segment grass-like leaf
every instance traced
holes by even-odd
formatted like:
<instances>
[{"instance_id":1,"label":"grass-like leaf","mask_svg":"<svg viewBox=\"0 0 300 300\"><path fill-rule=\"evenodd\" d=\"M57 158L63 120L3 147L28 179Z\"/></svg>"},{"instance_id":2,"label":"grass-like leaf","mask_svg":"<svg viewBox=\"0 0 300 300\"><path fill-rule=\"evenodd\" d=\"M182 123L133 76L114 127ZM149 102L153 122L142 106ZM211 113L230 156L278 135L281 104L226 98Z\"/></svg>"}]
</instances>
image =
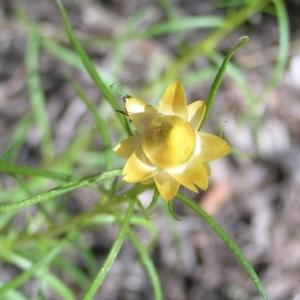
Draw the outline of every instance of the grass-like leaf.
<instances>
[{"instance_id":1,"label":"grass-like leaf","mask_svg":"<svg viewBox=\"0 0 300 300\"><path fill-rule=\"evenodd\" d=\"M2 159L7 162L11 162L14 161L17 156L19 151L25 140L28 132L33 122L32 113L21 118L15 128L10 140L9 144L5 150L3 156L2 154Z\"/></svg>"},{"instance_id":2,"label":"grass-like leaf","mask_svg":"<svg viewBox=\"0 0 300 300\"><path fill-rule=\"evenodd\" d=\"M112 171L101 173L77 180L74 180L47 191L38 195L13 204L1 205L0 208L0 212L3 212L15 210L27 207L28 206L48 200L83 186L85 186L97 181L102 180L107 178L121 175L121 171L119 170Z\"/></svg>"},{"instance_id":3,"label":"grass-like leaf","mask_svg":"<svg viewBox=\"0 0 300 300\"><path fill-rule=\"evenodd\" d=\"M220 41L224 38L232 31L248 20L251 16L260 11L267 5L269 1L254 0L248 5L246 5L234 13L228 15L225 19L221 26L210 33L204 38L192 45L186 45L186 49L182 55L178 59L173 61L168 67L165 73L164 73L153 80L139 94L140 98L146 97L149 93L153 93L154 87L160 87L164 86L168 84L172 81L180 76L181 71L187 67L193 60L196 56L201 55L206 55L213 51L217 48Z\"/></svg>"},{"instance_id":4,"label":"grass-like leaf","mask_svg":"<svg viewBox=\"0 0 300 300\"><path fill-rule=\"evenodd\" d=\"M224 21L224 18L215 16L204 16L200 17L198 16L196 17L191 17L183 19L181 18L177 20L173 20L165 22L160 23L147 28L144 32L137 35L140 37L152 37L170 33L175 32L179 32L190 29L205 28L213 28L220 27Z\"/></svg>"},{"instance_id":5,"label":"grass-like leaf","mask_svg":"<svg viewBox=\"0 0 300 300\"><path fill-rule=\"evenodd\" d=\"M74 178L74 176L72 175L64 174L56 172L44 170L41 170L36 168L32 168L11 164L4 161L0 160L0 171L15 175L20 175L35 176L48 178L66 181Z\"/></svg>"},{"instance_id":6,"label":"grass-like leaf","mask_svg":"<svg viewBox=\"0 0 300 300\"><path fill-rule=\"evenodd\" d=\"M150 204L144 211L144 212L147 217L149 213L153 210L157 203L159 198L159 193L157 188L155 186L154 192L151 203Z\"/></svg>"},{"instance_id":7,"label":"grass-like leaf","mask_svg":"<svg viewBox=\"0 0 300 300\"><path fill-rule=\"evenodd\" d=\"M120 110L121 108L116 98L114 97L109 88L104 82L96 70L93 64L86 53L78 40L73 32L68 16L62 4L61 0L57 0L58 5L65 25L65 29L68 36L70 42L72 46L77 53L81 60L86 70L109 103L110 103L114 110ZM123 116L116 114L122 126L125 131L127 130ZM130 133L127 134L130 135Z\"/></svg>"},{"instance_id":8,"label":"grass-like leaf","mask_svg":"<svg viewBox=\"0 0 300 300\"><path fill-rule=\"evenodd\" d=\"M266 293L260 280L249 261L247 259L241 250L236 244L230 237L216 221L209 215L198 205L191 199L180 193L178 193L177 196L178 199L190 208L206 222L215 232L219 236L240 262L245 269L251 279L254 283L257 289L264 300L268 300Z\"/></svg>"},{"instance_id":9,"label":"grass-like leaf","mask_svg":"<svg viewBox=\"0 0 300 300\"><path fill-rule=\"evenodd\" d=\"M53 158L54 152L52 142L50 126L48 119L43 91L42 91L38 74L39 56L39 49L40 45L39 41L39 37L36 31L33 27L30 27L29 32L27 43L27 47L25 57L25 63L27 75L27 82L29 93L29 97L31 101L33 111L35 119L37 123L41 137L41 146L43 155L47 162Z\"/></svg>"},{"instance_id":10,"label":"grass-like leaf","mask_svg":"<svg viewBox=\"0 0 300 300\"><path fill-rule=\"evenodd\" d=\"M170 216L175 220L178 221L183 221L177 217L174 211L173 204L175 203L172 201L168 201L168 203L167 203Z\"/></svg>"},{"instance_id":11,"label":"grass-like leaf","mask_svg":"<svg viewBox=\"0 0 300 300\"><path fill-rule=\"evenodd\" d=\"M75 264L64 257L60 256L57 256L53 261L52 265L57 268L59 269L72 279L77 285L84 289L89 283L89 279L88 277L83 270L79 269L81 268L75 265Z\"/></svg>"},{"instance_id":12,"label":"grass-like leaf","mask_svg":"<svg viewBox=\"0 0 300 300\"><path fill-rule=\"evenodd\" d=\"M2 299L5 300L12 300L10 299L17 300L28 300L28 298L27 298L18 291L16 290L12 290L8 291ZM2 284L4 283L0 282L0 287L4 285Z\"/></svg>"},{"instance_id":13,"label":"grass-like leaf","mask_svg":"<svg viewBox=\"0 0 300 300\"><path fill-rule=\"evenodd\" d=\"M126 213L126 215L121 228L109 252L103 265L87 290L82 299L83 300L91 300L95 294L97 290L102 283L108 273L116 258L118 254L126 236L130 224L130 220L132 216L134 209L134 201L130 201L130 203Z\"/></svg>"},{"instance_id":14,"label":"grass-like leaf","mask_svg":"<svg viewBox=\"0 0 300 300\"><path fill-rule=\"evenodd\" d=\"M137 251L140 257L140 258L146 269L150 278L151 283L153 288L154 298L156 300L161 300L162 298L161 284L156 270L154 264L149 255L147 251L141 243L136 235L133 230L129 229L128 234L129 238Z\"/></svg>"},{"instance_id":15,"label":"grass-like leaf","mask_svg":"<svg viewBox=\"0 0 300 300\"><path fill-rule=\"evenodd\" d=\"M226 70L226 68L230 60L233 55L238 49L242 47L249 41L248 37L244 36L243 38L242 36L243 41L238 44L226 55L224 60L217 74L213 84L210 90L206 103L206 109L205 114L199 129L200 130L205 122L205 121L209 114L213 104L216 94L221 83Z\"/></svg>"},{"instance_id":16,"label":"grass-like leaf","mask_svg":"<svg viewBox=\"0 0 300 300\"><path fill-rule=\"evenodd\" d=\"M277 84L279 79L283 72L286 66L289 56L290 32L288 16L285 5L284 6L284 1L280 0L272 0L275 6L277 16L279 35L279 48L274 70L264 89L261 94L260 98L264 100L268 92L274 88Z\"/></svg>"},{"instance_id":17,"label":"grass-like leaf","mask_svg":"<svg viewBox=\"0 0 300 300\"><path fill-rule=\"evenodd\" d=\"M68 80L72 85L75 91L80 98L86 106L89 111L93 117L98 130L101 136L103 142L105 157L106 171L111 170L113 163L113 154L112 147L109 134L107 127L107 125L99 113L98 113L97 109L93 104L88 98L77 82L75 80L68 76Z\"/></svg>"},{"instance_id":18,"label":"grass-like leaf","mask_svg":"<svg viewBox=\"0 0 300 300\"><path fill-rule=\"evenodd\" d=\"M41 46L47 51L57 58L61 61L67 64L76 69L81 70L85 70L85 68L81 60L78 56L73 50L59 44L46 37L41 36L40 39Z\"/></svg>"},{"instance_id":19,"label":"grass-like leaf","mask_svg":"<svg viewBox=\"0 0 300 300\"><path fill-rule=\"evenodd\" d=\"M0 288L0 296L5 294L5 293L18 287L25 283L27 281L39 271L41 270L43 266L50 264L51 261L63 250L63 246L66 242L66 240L62 240L64 241L50 251L43 257L19 275L14 278L13 280L6 284L1 287ZM10 254L13 255L14 257L14 254ZM70 296L69 299L71 299Z\"/></svg>"}]
</instances>

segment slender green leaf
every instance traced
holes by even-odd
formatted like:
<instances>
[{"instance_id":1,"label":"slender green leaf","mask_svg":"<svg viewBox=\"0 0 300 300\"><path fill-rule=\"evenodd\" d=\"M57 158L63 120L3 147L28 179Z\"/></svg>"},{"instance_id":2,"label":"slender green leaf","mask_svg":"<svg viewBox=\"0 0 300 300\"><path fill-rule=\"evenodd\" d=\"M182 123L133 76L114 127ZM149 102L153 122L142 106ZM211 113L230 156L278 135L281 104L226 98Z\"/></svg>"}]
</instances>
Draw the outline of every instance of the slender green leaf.
<instances>
[{"instance_id":1,"label":"slender green leaf","mask_svg":"<svg viewBox=\"0 0 300 300\"><path fill-rule=\"evenodd\" d=\"M41 142L42 152L45 159L49 161L53 158L54 152L52 142L50 126L48 119L44 96L41 86L40 81L38 74L39 58L39 49L40 45L39 40L39 36L34 28L30 28L29 33L26 52L25 57L25 63L27 75L27 84L29 92L32 107L35 119L36 120L41 137Z\"/></svg>"},{"instance_id":2,"label":"slender green leaf","mask_svg":"<svg viewBox=\"0 0 300 300\"><path fill-rule=\"evenodd\" d=\"M13 280L6 284L1 287L0 288L0 295L3 295L7 292L16 288L20 286L30 279L37 272L45 265L50 263L62 250L62 247L56 247L50 251L42 258L25 271L15 277Z\"/></svg>"},{"instance_id":3,"label":"slender green leaf","mask_svg":"<svg viewBox=\"0 0 300 300\"><path fill-rule=\"evenodd\" d=\"M18 154L18 152L20 148L23 144L26 138L28 132L33 123L32 116L31 114L21 118L18 122L11 137L10 143L6 149L3 155L3 160L7 162L12 161L13 161Z\"/></svg>"},{"instance_id":4,"label":"slender green leaf","mask_svg":"<svg viewBox=\"0 0 300 300\"><path fill-rule=\"evenodd\" d=\"M75 300L75 297L71 289L61 280L52 274L47 271L45 273L44 269L48 270L48 266L55 257L61 252L62 248L67 243L69 238L73 234L72 232L58 245L52 250L47 253L43 258L34 263L30 260L19 254L14 253L10 253L7 259L16 266L24 271L10 282L3 286L4 290L2 292L0 288L0 295L5 292L5 296L6 295L14 290L8 290L11 289L16 288L29 280L33 276L38 277L39 281L43 286L42 288L47 288L47 285L51 286L63 299L70 300Z\"/></svg>"},{"instance_id":5,"label":"slender green leaf","mask_svg":"<svg viewBox=\"0 0 300 300\"><path fill-rule=\"evenodd\" d=\"M49 38L41 36L40 35L41 42L41 46L47 51L57 58L61 61L66 63L72 67L79 70L85 70L85 67L81 60L77 54L77 53L72 50L53 41ZM115 80L113 76L109 73L108 73L103 70L101 70L95 66L96 71L100 75L101 73L101 79L102 77L105 82L112 82Z\"/></svg>"},{"instance_id":6,"label":"slender green leaf","mask_svg":"<svg viewBox=\"0 0 300 300\"><path fill-rule=\"evenodd\" d=\"M105 158L106 169L107 171L112 169L113 161L113 154L112 147L109 134L107 127L107 125L101 116L98 112L96 107L93 104L88 98L77 82L69 76L68 75L68 80L72 85L77 94L84 103L92 115L96 124L98 130L102 138L104 149L106 160Z\"/></svg>"},{"instance_id":7,"label":"slender green leaf","mask_svg":"<svg viewBox=\"0 0 300 300\"><path fill-rule=\"evenodd\" d=\"M28 300L27 298L18 291L16 290L11 290L7 292L2 298L4 300ZM0 287L4 285L1 281L0 283Z\"/></svg>"},{"instance_id":8,"label":"slender green leaf","mask_svg":"<svg viewBox=\"0 0 300 300\"><path fill-rule=\"evenodd\" d=\"M48 273L49 274L45 275L45 280L49 286L51 286L52 289L56 291L57 294L61 296L62 299L69 300L76 300L75 291L74 291L65 283L59 278L53 275ZM41 298L44 299L46 298Z\"/></svg>"},{"instance_id":9,"label":"slender green leaf","mask_svg":"<svg viewBox=\"0 0 300 300\"><path fill-rule=\"evenodd\" d=\"M35 176L48 178L66 181L71 179L75 177L74 176L51 171L43 170L21 166L16 165L5 162L1 160L0 161L0 170L7 173L17 175L22 175Z\"/></svg>"},{"instance_id":10,"label":"slender green leaf","mask_svg":"<svg viewBox=\"0 0 300 300\"><path fill-rule=\"evenodd\" d=\"M92 251L92 250L86 242L86 241L82 235L82 237L78 239L75 241L78 251L79 252L85 266L87 275L90 277L88 278L94 277L96 273L97 275L98 267L97 258ZM85 287L86 288L87 284Z\"/></svg>"},{"instance_id":11,"label":"slender green leaf","mask_svg":"<svg viewBox=\"0 0 300 300\"><path fill-rule=\"evenodd\" d=\"M245 269L249 276L251 278L260 294L264 300L268 300L266 293L260 280L249 261L247 259L241 250L230 237L216 221L209 215L198 205L191 199L180 193L178 193L177 196L178 199L190 208L204 220L215 232L219 236L240 262Z\"/></svg>"},{"instance_id":12,"label":"slender green leaf","mask_svg":"<svg viewBox=\"0 0 300 300\"><path fill-rule=\"evenodd\" d=\"M258 11L261 11L268 3L268 1L254 0L248 5L243 7L233 14L228 14L221 27L213 31L206 37L202 39L195 44L191 45L180 58L171 63L165 73L158 77L149 84L148 87L144 88L142 93L140 93L141 98L149 94L150 91L152 91L153 87L164 85L169 83L180 75L181 70L185 68L194 58L200 54L207 54L216 49L220 41L225 38L228 34L242 24Z\"/></svg>"},{"instance_id":13,"label":"slender green leaf","mask_svg":"<svg viewBox=\"0 0 300 300\"><path fill-rule=\"evenodd\" d=\"M229 62L226 68L226 71L228 75L237 85L240 89L243 95L245 100L247 101L248 107L247 116L248 114L252 125L255 125L253 121L257 119L257 113L255 107L257 103L257 97L253 95L253 92L247 81L247 80L241 71L234 63L230 62ZM216 65L220 65L224 59L225 58L221 54L216 51L212 51L209 55L209 57Z\"/></svg>"},{"instance_id":14,"label":"slender green leaf","mask_svg":"<svg viewBox=\"0 0 300 300\"><path fill-rule=\"evenodd\" d=\"M162 298L161 284L156 270L154 264L149 255L147 251L143 246L136 235L133 230L129 229L128 234L129 238L137 251L148 273L152 286L155 300L161 300Z\"/></svg>"},{"instance_id":15,"label":"slender green leaf","mask_svg":"<svg viewBox=\"0 0 300 300\"><path fill-rule=\"evenodd\" d=\"M170 33L175 32L179 32L184 31L189 29L208 28L214 28L219 27L224 23L224 18L215 16L200 16L202 17L196 16L198 17L192 17L176 20L171 20L166 22L162 22L156 25L149 27L143 32L137 35L144 37L152 37Z\"/></svg>"},{"instance_id":16,"label":"slender green leaf","mask_svg":"<svg viewBox=\"0 0 300 300\"><path fill-rule=\"evenodd\" d=\"M242 92L249 105L250 105L256 101L251 88L250 87L247 81L247 80L241 71L234 63L230 62L229 61L226 70L226 71L229 77L238 85ZM223 60L224 62L224 56L223 56L219 53L217 51L213 51L209 54L209 58L217 65L223 64L222 63Z\"/></svg>"},{"instance_id":17,"label":"slender green leaf","mask_svg":"<svg viewBox=\"0 0 300 300\"><path fill-rule=\"evenodd\" d=\"M121 228L111 248L110 252L109 252L103 265L87 290L82 299L83 300L91 300L102 283L108 273L114 262L118 254L126 236L130 224L130 220L134 210L134 202L130 201L129 207L128 207L126 215Z\"/></svg>"},{"instance_id":18,"label":"slender green leaf","mask_svg":"<svg viewBox=\"0 0 300 300\"><path fill-rule=\"evenodd\" d=\"M86 69L89 74L97 86L111 105L114 110L120 110L121 108L118 102L100 76L86 53L78 40L73 32L68 16L62 4L61 0L57 0L57 3L64 21L66 33L67 33L69 40L74 49L77 53ZM124 130L127 130L124 119L120 114L116 114Z\"/></svg>"},{"instance_id":19,"label":"slender green leaf","mask_svg":"<svg viewBox=\"0 0 300 300\"><path fill-rule=\"evenodd\" d=\"M68 182L68 183L64 184L52 189L33 197L31 197L19 202L11 204L3 205L0 206L0 212L4 212L24 208L31 205L52 199L53 198L83 186L85 186L97 181L102 180L107 178L121 175L121 171L119 170L112 171L101 173L81 179Z\"/></svg>"},{"instance_id":20,"label":"slender green leaf","mask_svg":"<svg viewBox=\"0 0 300 300\"><path fill-rule=\"evenodd\" d=\"M230 60L233 55L238 49L242 47L249 41L248 37L245 36L239 39L243 39L243 41L238 44L226 55L224 60L217 74L213 84L210 90L206 103L206 109L205 114L199 129L201 129L206 119L209 114L213 104L216 94L221 83L226 70L226 68Z\"/></svg>"},{"instance_id":21,"label":"slender green leaf","mask_svg":"<svg viewBox=\"0 0 300 300\"><path fill-rule=\"evenodd\" d=\"M154 192L151 203L150 204L145 210L144 212L146 216L153 210L157 203L159 198L159 192L157 188L155 186Z\"/></svg>"},{"instance_id":22,"label":"slender green leaf","mask_svg":"<svg viewBox=\"0 0 300 300\"><path fill-rule=\"evenodd\" d=\"M200 85L201 83L209 80L215 77L216 72L217 74L218 68L214 66L208 66L195 71L190 71L189 73L180 75L178 77L181 83L185 86L189 85L190 84Z\"/></svg>"},{"instance_id":23,"label":"slender green leaf","mask_svg":"<svg viewBox=\"0 0 300 300\"><path fill-rule=\"evenodd\" d=\"M53 261L52 265L59 269L65 274L71 278L76 284L82 288L85 288L89 283L89 279L83 270L82 270L73 263L75 262L70 261L64 257L60 256L56 258Z\"/></svg>"},{"instance_id":24,"label":"slender green leaf","mask_svg":"<svg viewBox=\"0 0 300 300\"><path fill-rule=\"evenodd\" d=\"M56 43L48 38L44 37L40 37L42 47L60 60L66 63L72 67L79 70L85 70L85 68L81 60L78 56L74 51L67 48Z\"/></svg>"},{"instance_id":25,"label":"slender green leaf","mask_svg":"<svg viewBox=\"0 0 300 300\"><path fill-rule=\"evenodd\" d=\"M168 201L168 209L170 214L173 219L177 221L181 221L176 215L174 211L173 205L173 201Z\"/></svg>"},{"instance_id":26,"label":"slender green leaf","mask_svg":"<svg viewBox=\"0 0 300 300\"><path fill-rule=\"evenodd\" d=\"M278 23L279 35L279 48L274 70L272 74L260 96L261 100L265 99L265 98L269 91L273 89L277 84L286 66L288 60L289 54L290 34L289 21L287 12L285 6L284 1L280 0L271 0L275 5Z\"/></svg>"}]
</instances>

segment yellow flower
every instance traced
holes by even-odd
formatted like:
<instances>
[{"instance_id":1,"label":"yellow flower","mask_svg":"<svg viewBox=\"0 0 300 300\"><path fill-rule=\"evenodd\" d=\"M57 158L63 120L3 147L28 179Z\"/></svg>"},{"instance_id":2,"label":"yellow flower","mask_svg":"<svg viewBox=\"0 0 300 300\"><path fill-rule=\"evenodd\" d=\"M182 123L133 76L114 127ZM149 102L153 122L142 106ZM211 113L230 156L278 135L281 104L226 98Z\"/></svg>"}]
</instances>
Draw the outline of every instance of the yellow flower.
<instances>
[{"instance_id":1,"label":"yellow flower","mask_svg":"<svg viewBox=\"0 0 300 300\"><path fill-rule=\"evenodd\" d=\"M197 187L206 190L208 186L208 178L211 174L210 168L207 161L212 160L225 155L229 152L230 147L226 141L216 136L198 131L206 109L206 105L204 101L196 101L187 106L184 89L180 82L177 81L169 85L156 109L141 100L134 98L130 98L126 100L126 110L132 122L136 129L134 135L120 142L114 149L119 155L128 159L122 173L124 176L123 180L133 183L141 182L143 184L148 184L154 181L162 197L168 201L175 197L181 185L196 193L198 192Z\"/></svg>"}]
</instances>

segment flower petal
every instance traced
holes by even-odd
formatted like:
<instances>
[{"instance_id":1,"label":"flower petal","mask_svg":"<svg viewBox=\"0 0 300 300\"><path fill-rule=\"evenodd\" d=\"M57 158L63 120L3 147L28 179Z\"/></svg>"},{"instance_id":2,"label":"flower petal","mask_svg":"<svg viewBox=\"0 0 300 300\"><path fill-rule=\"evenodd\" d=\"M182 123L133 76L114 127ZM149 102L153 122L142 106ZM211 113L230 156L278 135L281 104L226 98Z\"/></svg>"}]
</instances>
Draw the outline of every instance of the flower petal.
<instances>
[{"instance_id":1,"label":"flower petal","mask_svg":"<svg viewBox=\"0 0 300 300\"><path fill-rule=\"evenodd\" d=\"M208 163L206 162L202 162L203 165L206 171L208 177L209 176L210 178L211 174L211 169Z\"/></svg>"},{"instance_id":2,"label":"flower petal","mask_svg":"<svg viewBox=\"0 0 300 300\"><path fill-rule=\"evenodd\" d=\"M190 190L196 193L198 192L197 188L195 186L188 176L185 173L186 166L181 170L180 166L171 169L167 169L168 174L182 185L189 189Z\"/></svg>"},{"instance_id":3,"label":"flower petal","mask_svg":"<svg viewBox=\"0 0 300 300\"><path fill-rule=\"evenodd\" d=\"M145 112L136 113L132 114L129 114L129 116L131 120L138 132L142 135L144 131L147 126L157 115L157 113L155 109L153 110Z\"/></svg>"},{"instance_id":4,"label":"flower petal","mask_svg":"<svg viewBox=\"0 0 300 300\"><path fill-rule=\"evenodd\" d=\"M206 190L208 186L208 178L205 167L204 167L202 163L197 157L193 157L186 165L185 169L181 171L177 166L177 168L169 169L167 171L170 175L171 176L182 185L194 192L198 192L196 186L195 188L194 184L201 188L202 190Z\"/></svg>"},{"instance_id":5,"label":"flower petal","mask_svg":"<svg viewBox=\"0 0 300 300\"><path fill-rule=\"evenodd\" d=\"M206 103L203 101L196 101L188 105L188 120L192 127L197 131L203 119L206 109Z\"/></svg>"},{"instance_id":6,"label":"flower petal","mask_svg":"<svg viewBox=\"0 0 300 300\"><path fill-rule=\"evenodd\" d=\"M141 138L137 131L135 131L134 135L122 141L113 149L116 153L122 157L129 158L135 150L139 145L141 141Z\"/></svg>"},{"instance_id":7,"label":"flower petal","mask_svg":"<svg viewBox=\"0 0 300 300\"><path fill-rule=\"evenodd\" d=\"M199 153L196 153L197 156L202 162L212 160L221 157L225 155L230 151L230 147L228 143L224 140L216 136L206 133L201 132L197 132L197 134L200 138L201 142L200 149Z\"/></svg>"},{"instance_id":8,"label":"flower petal","mask_svg":"<svg viewBox=\"0 0 300 300\"><path fill-rule=\"evenodd\" d=\"M148 185L152 183L153 183L154 180L153 177L151 177L147 179L142 181L141 184L144 185Z\"/></svg>"},{"instance_id":9,"label":"flower petal","mask_svg":"<svg viewBox=\"0 0 300 300\"><path fill-rule=\"evenodd\" d=\"M180 116L186 120L188 115L187 108L186 98L183 86L181 84L179 81L177 81L169 85L163 96L161 101L159 102L158 109L158 113L163 114L168 114Z\"/></svg>"},{"instance_id":10,"label":"flower petal","mask_svg":"<svg viewBox=\"0 0 300 300\"><path fill-rule=\"evenodd\" d=\"M166 171L162 171L154 176L154 179L157 187L161 196L167 201L168 201L174 198L176 195L178 191L180 184L169 175Z\"/></svg>"},{"instance_id":11,"label":"flower petal","mask_svg":"<svg viewBox=\"0 0 300 300\"><path fill-rule=\"evenodd\" d=\"M134 152L129 158L123 170L122 174L124 175L123 180L134 183L134 182L138 182L143 181L155 175L158 171L157 167L153 166L149 160L148 160L143 151L141 146L138 146L138 147Z\"/></svg>"},{"instance_id":12,"label":"flower petal","mask_svg":"<svg viewBox=\"0 0 300 300\"><path fill-rule=\"evenodd\" d=\"M126 109L127 113L131 114L132 113L146 112L146 108L155 110L154 108L145 102L139 99L135 98L127 98L125 104Z\"/></svg>"}]
</instances>

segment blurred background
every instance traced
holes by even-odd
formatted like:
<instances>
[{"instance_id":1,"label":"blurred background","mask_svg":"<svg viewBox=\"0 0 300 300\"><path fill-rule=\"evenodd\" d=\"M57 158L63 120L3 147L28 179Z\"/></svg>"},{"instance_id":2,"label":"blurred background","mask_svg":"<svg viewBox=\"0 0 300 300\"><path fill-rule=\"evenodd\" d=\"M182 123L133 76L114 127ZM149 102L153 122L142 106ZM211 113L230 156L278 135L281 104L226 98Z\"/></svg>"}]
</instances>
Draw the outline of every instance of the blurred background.
<instances>
[{"instance_id":1,"label":"blurred background","mask_svg":"<svg viewBox=\"0 0 300 300\"><path fill-rule=\"evenodd\" d=\"M196 195L182 189L216 219L242 249L261 279L271 300L300 300L300 71L300 2L296 0L284 1L261 1L125 0L62 0L75 33L107 85L115 83L118 89L155 105L170 82L177 79L184 84L188 101L205 100L224 57L239 41L240 37L247 35L251 41L234 55L218 92L215 103L203 131L218 135L224 126L223 136L234 149L231 155L211 163L212 175L209 190ZM102 171L105 167L104 143L89 111L72 86L69 77L75 79L107 125L112 145L117 144L125 135L112 108L86 72L67 39L62 19L55 1L43 0L0 0L0 147L1 161L23 166L75 175L79 177ZM165 300L208 300L260 300L253 284L238 261L211 229L188 209L174 200L175 209L182 222L171 220L162 202L153 221L159 231L158 239L151 252L161 280ZM14 212L0 214L0 285L10 282L43 255L50 244L56 242L65 233L62 226L95 206L99 198L99 191L83 188L46 203ZM65 248L51 265L51 274L73 292L73 297L63 292L53 282L41 281L36 274L0 298L3 299L80 299L86 287L103 262L118 231L118 226L112 224L103 226L89 225L82 228L78 225L78 236L72 247ZM109 300L125 300L153 299L150 282L131 244L126 241L108 276L94 299ZM9 203L21 200L56 186L58 181L47 178L10 175L1 164L0 175L0 203ZM29 235L57 226L61 229L51 234L47 246ZM150 239L147 230L140 227L136 230L144 244ZM149 189L139 197L146 203L151 199L153 192ZM124 160L114 155L114 168L122 168ZM119 103L123 106L122 96L118 96ZM120 190L127 185L120 182Z\"/></svg>"}]
</instances>

